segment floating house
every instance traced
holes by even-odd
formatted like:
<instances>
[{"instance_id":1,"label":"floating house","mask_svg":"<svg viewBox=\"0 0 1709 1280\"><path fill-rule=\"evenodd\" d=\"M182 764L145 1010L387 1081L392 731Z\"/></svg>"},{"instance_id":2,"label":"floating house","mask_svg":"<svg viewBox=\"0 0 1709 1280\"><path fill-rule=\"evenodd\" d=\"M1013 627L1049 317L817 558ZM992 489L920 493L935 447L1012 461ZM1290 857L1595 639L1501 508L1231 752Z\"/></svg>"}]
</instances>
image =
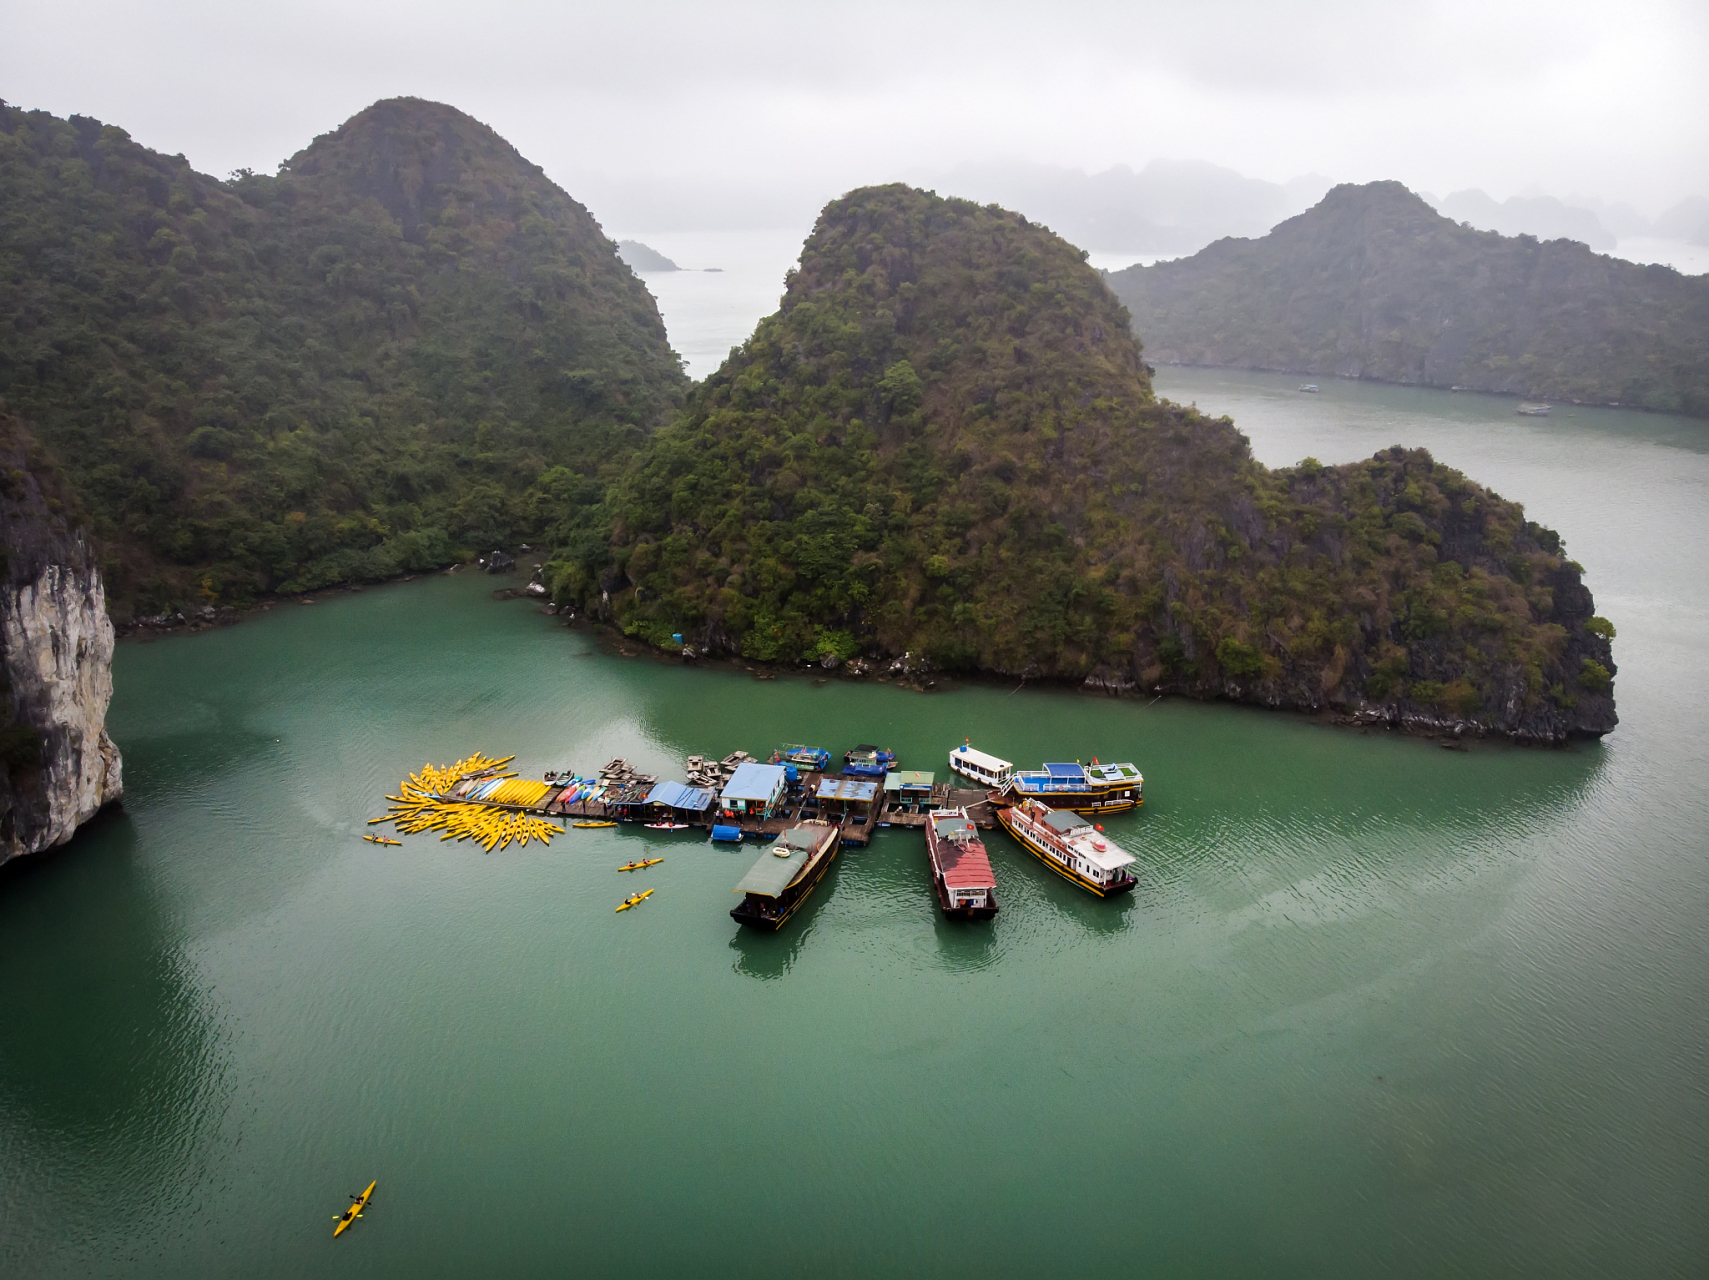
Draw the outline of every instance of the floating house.
<instances>
[{"instance_id":1,"label":"floating house","mask_svg":"<svg viewBox=\"0 0 1709 1280\"><path fill-rule=\"evenodd\" d=\"M726 813L760 819L770 818L782 803L786 792L787 772L782 765L747 763L739 764L720 795L720 808Z\"/></svg>"},{"instance_id":2,"label":"floating house","mask_svg":"<svg viewBox=\"0 0 1709 1280\"><path fill-rule=\"evenodd\" d=\"M879 784L875 781L823 776L818 784L815 795L816 801L828 818L852 816L857 823L865 820L874 807L879 791Z\"/></svg>"},{"instance_id":3,"label":"floating house","mask_svg":"<svg viewBox=\"0 0 1709 1280\"><path fill-rule=\"evenodd\" d=\"M657 783L649 781L633 781L614 786L608 786L602 798L607 813L623 821L641 821L646 819L650 795Z\"/></svg>"},{"instance_id":4,"label":"floating house","mask_svg":"<svg viewBox=\"0 0 1709 1280\"><path fill-rule=\"evenodd\" d=\"M935 781L935 774L930 771L907 770L887 773L884 786L892 809L908 812L918 812L932 804Z\"/></svg>"},{"instance_id":5,"label":"floating house","mask_svg":"<svg viewBox=\"0 0 1709 1280\"><path fill-rule=\"evenodd\" d=\"M667 781L656 784L647 797L647 803L660 817L678 821L704 822L706 813L712 807L714 796L712 790L687 786L681 783Z\"/></svg>"}]
</instances>

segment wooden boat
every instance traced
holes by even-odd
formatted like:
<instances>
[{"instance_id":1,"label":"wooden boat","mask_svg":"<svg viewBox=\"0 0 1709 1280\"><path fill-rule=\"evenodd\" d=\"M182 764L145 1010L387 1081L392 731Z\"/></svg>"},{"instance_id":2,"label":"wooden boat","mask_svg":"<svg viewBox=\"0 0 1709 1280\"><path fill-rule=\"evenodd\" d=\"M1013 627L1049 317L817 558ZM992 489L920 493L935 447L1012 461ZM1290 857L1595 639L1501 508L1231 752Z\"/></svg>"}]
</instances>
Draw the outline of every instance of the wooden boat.
<instances>
[{"instance_id":1,"label":"wooden boat","mask_svg":"<svg viewBox=\"0 0 1709 1280\"><path fill-rule=\"evenodd\" d=\"M352 1200L354 1201L346 1212L337 1218L333 1234L334 1239L350 1226L355 1219L361 1216L363 1210L369 1202L377 1184L377 1180L370 1183L366 1189Z\"/></svg>"},{"instance_id":2,"label":"wooden boat","mask_svg":"<svg viewBox=\"0 0 1709 1280\"><path fill-rule=\"evenodd\" d=\"M741 924L777 931L799 909L830 867L841 845L842 827L828 823L808 821L781 833L733 891L744 894L743 901L729 912Z\"/></svg>"},{"instance_id":3,"label":"wooden boat","mask_svg":"<svg viewBox=\"0 0 1709 1280\"><path fill-rule=\"evenodd\" d=\"M391 846L402 846L401 840L392 839L372 834L362 836L365 841L380 845Z\"/></svg>"},{"instance_id":4,"label":"wooden boat","mask_svg":"<svg viewBox=\"0 0 1709 1280\"><path fill-rule=\"evenodd\" d=\"M618 825L615 821L603 820L605 821L581 821L572 823L572 827L583 829L614 827Z\"/></svg>"},{"instance_id":5,"label":"wooden boat","mask_svg":"<svg viewBox=\"0 0 1709 1280\"><path fill-rule=\"evenodd\" d=\"M946 917L968 919L989 919L998 912L994 877L986 850L966 808L937 810L928 816L926 827L927 854L940 907Z\"/></svg>"},{"instance_id":6,"label":"wooden boat","mask_svg":"<svg viewBox=\"0 0 1709 1280\"><path fill-rule=\"evenodd\" d=\"M1133 890L1138 880L1126 869L1136 861L1090 822L1068 810L1057 810L1031 798L996 810L999 820L1012 836L1050 868L1077 885L1102 897Z\"/></svg>"},{"instance_id":7,"label":"wooden boat","mask_svg":"<svg viewBox=\"0 0 1709 1280\"><path fill-rule=\"evenodd\" d=\"M654 890L650 888L628 898L614 910L621 912L631 909L651 896Z\"/></svg>"},{"instance_id":8,"label":"wooden boat","mask_svg":"<svg viewBox=\"0 0 1709 1280\"><path fill-rule=\"evenodd\" d=\"M1046 763L1041 770L1015 771L1007 786L1008 794L1016 799L1039 799L1054 809L1065 809L1084 814L1096 814L1128 811L1143 803L1143 775L1133 763L1101 765L1095 761L1089 766L1073 763Z\"/></svg>"},{"instance_id":9,"label":"wooden boat","mask_svg":"<svg viewBox=\"0 0 1709 1280\"><path fill-rule=\"evenodd\" d=\"M618 871L632 871L645 868L662 863L664 859L660 858L653 858L629 863L619 867Z\"/></svg>"}]
</instances>

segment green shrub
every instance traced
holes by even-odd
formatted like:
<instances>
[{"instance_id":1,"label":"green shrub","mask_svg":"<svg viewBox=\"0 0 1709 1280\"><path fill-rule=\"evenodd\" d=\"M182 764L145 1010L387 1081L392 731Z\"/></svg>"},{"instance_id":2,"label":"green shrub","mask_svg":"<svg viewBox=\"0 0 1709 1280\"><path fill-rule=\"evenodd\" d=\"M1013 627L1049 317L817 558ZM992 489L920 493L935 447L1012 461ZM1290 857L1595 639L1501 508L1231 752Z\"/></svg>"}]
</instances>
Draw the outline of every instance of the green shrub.
<instances>
[{"instance_id":1,"label":"green shrub","mask_svg":"<svg viewBox=\"0 0 1709 1280\"><path fill-rule=\"evenodd\" d=\"M1593 659L1587 658L1582 662L1577 682L1585 688L1597 692L1608 689L1612 680L1612 675L1606 666Z\"/></svg>"},{"instance_id":2,"label":"green shrub","mask_svg":"<svg viewBox=\"0 0 1709 1280\"><path fill-rule=\"evenodd\" d=\"M1220 641L1215 651L1218 662L1227 673L1238 678L1256 675L1263 670L1263 657L1257 648L1243 643L1230 636Z\"/></svg>"},{"instance_id":3,"label":"green shrub","mask_svg":"<svg viewBox=\"0 0 1709 1280\"><path fill-rule=\"evenodd\" d=\"M1585 623L1585 631L1613 640L1616 636L1616 630L1611 621L1604 617L1594 616Z\"/></svg>"}]
</instances>

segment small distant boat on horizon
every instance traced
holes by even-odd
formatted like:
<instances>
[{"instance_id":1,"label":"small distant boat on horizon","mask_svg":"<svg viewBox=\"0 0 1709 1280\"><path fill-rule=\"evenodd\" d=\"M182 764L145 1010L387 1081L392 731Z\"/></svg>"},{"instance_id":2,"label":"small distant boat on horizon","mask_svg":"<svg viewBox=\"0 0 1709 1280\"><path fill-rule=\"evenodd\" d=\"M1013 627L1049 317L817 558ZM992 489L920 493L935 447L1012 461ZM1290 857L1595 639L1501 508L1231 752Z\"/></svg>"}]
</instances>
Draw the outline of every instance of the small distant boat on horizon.
<instances>
[{"instance_id":1,"label":"small distant boat on horizon","mask_svg":"<svg viewBox=\"0 0 1709 1280\"><path fill-rule=\"evenodd\" d=\"M1312 383L1306 383L1299 386L1297 391L1307 393L1316 393L1320 392L1320 385Z\"/></svg>"},{"instance_id":2,"label":"small distant boat on horizon","mask_svg":"<svg viewBox=\"0 0 1709 1280\"><path fill-rule=\"evenodd\" d=\"M1517 414L1527 416L1546 416L1550 413L1551 405L1544 403L1521 403L1516 410Z\"/></svg>"}]
</instances>

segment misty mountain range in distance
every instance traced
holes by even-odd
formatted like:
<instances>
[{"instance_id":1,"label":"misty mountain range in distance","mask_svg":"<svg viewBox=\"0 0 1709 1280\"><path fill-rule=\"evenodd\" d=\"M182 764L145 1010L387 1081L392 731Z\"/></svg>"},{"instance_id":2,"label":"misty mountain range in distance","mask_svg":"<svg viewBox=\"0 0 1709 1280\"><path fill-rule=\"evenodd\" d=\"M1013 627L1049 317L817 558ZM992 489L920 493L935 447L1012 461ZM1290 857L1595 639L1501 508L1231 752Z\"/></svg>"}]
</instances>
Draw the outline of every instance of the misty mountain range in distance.
<instances>
[{"instance_id":1,"label":"misty mountain range in distance","mask_svg":"<svg viewBox=\"0 0 1709 1280\"><path fill-rule=\"evenodd\" d=\"M1014 160L965 163L946 170L905 175L915 186L1022 211L1088 251L1156 258L1186 256L1225 236L1255 238L1316 204L1336 182L1315 172L1280 183L1250 177L1207 161L1157 159L1137 170L1120 164L1100 172ZM1453 221L1510 236L1529 234L1541 240L1573 239L1601 252L1615 251L1618 242L1646 238L1709 248L1709 197L1691 196L1651 220L1627 203L1535 194L1498 201L1480 189L1465 189L1440 197L1420 191L1426 202ZM711 211L734 226L776 226L791 221L795 199L784 193L749 189L725 199L700 198L684 203L680 192L652 184L615 191L599 204L610 225L678 230L677 208L693 207L701 220ZM817 208L803 208L795 219L808 224ZM670 269L635 259L637 270Z\"/></svg>"}]
</instances>

